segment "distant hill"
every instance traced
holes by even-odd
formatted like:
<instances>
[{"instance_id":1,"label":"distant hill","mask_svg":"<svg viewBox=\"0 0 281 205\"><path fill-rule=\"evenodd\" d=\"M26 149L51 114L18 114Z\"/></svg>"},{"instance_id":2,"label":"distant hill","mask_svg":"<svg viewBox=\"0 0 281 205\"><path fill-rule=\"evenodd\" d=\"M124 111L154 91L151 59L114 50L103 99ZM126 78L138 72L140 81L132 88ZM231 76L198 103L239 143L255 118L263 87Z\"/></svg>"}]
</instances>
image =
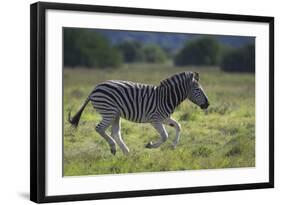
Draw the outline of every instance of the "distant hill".
<instances>
[{"instance_id":1,"label":"distant hill","mask_svg":"<svg viewBox=\"0 0 281 205\"><path fill-rule=\"evenodd\" d=\"M174 51L182 48L185 42L192 40L192 39L201 37L207 35L197 34L190 34L170 33L152 32L130 31L109 30L97 29L92 30L103 34L105 36L110 40L112 44L117 44L124 41L136 41L141 42L145 44L152 44L150 43L156 44L162 47L162 48ZM255 37L239 36L215 35L208 35L213 37L216 39L222 44L230 47L237 48L255 42Z\"/></svg>"}]
</instances>

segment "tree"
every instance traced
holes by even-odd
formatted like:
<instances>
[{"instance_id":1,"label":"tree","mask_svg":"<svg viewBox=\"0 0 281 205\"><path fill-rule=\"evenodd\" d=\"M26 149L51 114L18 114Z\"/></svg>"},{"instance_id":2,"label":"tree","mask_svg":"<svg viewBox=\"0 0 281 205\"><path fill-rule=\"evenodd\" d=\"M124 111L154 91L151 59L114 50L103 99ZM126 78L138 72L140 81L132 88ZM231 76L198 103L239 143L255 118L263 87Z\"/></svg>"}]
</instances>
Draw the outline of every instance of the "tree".
<instances>
[{"instance_id":1,"label":"tree","mask_svg":"<svg viewBox=\"0 0 281 205\"><path fill-rule=\"evenodd\" d=\"M154 63L160 63L165 61L167 57L165 53L160 47L156 45L151 44L149 45L144 46L143 50L145 62Z\"/></svg>"},{"instance_id":2,"label":"tree","mask_svg":"<svg viewBox=\"0 0 281 205\"><path fill-rule=\"evenodd\" d=\"M100 34L96 32L84 29L66 29L64 32L64 65L74 67L74 66L97 67L118 67L122 62L122 58L120 53L116 49L111 47L108 41L105 37Z\"/></svg>"},{"instance_id":3,"label":"tree","mask_svg":"<svg viewBox=\"0 0 281 205\"><path fill-rule=\"evenodd\" d=\"M240 48L234 49L226 53L223 57L221 64L221 69L228 72L255 72L255 46L254 44L250 44Z\"/></svg>"},{"instance_id":4,"label":"tree","mask_svg":"<svg viewBox=\"0 0 281 205\"><path fill-rule=\"evenodd\" d=\"M210 37L203 37L186 43L186 44L179 53L175 56L174 61L175 65L181 66L188 65L218 65L220 60L220 44L214 38Z\"/></svg>"},{"instance_id":5,"label":"tree","mask_svg":"<svg viewBox=\"0 0 281 205\"><path fill-rule=\"evenodd\" d=\"M63 45L64 65L66 66L75 67L73 66L83 65L83 60L84 62L86 61L85 57L83 57L80 51L76 41L78 36L79 36L79 30L73 29L65 29L63 33L63 41L64 41Z\"/></svg>"},{"instance_id":6,"label":"tree","mask_svg":"<svg viewBox=\"0 0 281 205\"><path fill-rule=\"evenodd\" d=\"M128 63L136 62L140 62L144 60L144 56L142 50L141 51L142 46L139 42L135 41L125 41L116 46L116 48L122 53L123 59L124 61Z\"/></svg>"}]
</instances>

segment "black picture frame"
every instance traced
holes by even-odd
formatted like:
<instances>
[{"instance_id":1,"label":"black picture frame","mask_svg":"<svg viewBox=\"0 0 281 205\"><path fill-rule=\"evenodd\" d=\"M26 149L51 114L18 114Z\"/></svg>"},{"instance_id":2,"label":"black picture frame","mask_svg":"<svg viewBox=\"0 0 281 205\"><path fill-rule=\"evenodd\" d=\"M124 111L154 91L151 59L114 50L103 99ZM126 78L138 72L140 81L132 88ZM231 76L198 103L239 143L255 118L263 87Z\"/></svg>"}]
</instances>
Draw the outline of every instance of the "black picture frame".
<instances>
[{"instance_id":1,"label":"black picture frame","mask_svg":"<svg viewBox=\"0 0 281 205\"><path fill-rule=\"evenodd\" d=\"M35 202L39 203L83 200L106 199L113 198L134 197L160 195L179 194L220 191L241 190L249 189L274 188L274 18L272 17L210 13L179 11L133 8L73 4L39 2L31 5L30 10L30 103L30 193L30 199ZM45 76L46 71L45 64L45 42L46 32L45 28L46 24L46 9L75 11L131 14L157 16L163 16L200 19L210 19L255 22L261 22L269 24L269 93L269 163L268 167L269 171L269 181L261 183L237 184L214 186L179 188L117 192L80 194L52 196L46 196L46 178L46 169L45 160L46 156L45 149L46 143L45 139L46 129L45 125L46 107L46 95L45 91L46 87Z\"/></svg>"}]
</instances>

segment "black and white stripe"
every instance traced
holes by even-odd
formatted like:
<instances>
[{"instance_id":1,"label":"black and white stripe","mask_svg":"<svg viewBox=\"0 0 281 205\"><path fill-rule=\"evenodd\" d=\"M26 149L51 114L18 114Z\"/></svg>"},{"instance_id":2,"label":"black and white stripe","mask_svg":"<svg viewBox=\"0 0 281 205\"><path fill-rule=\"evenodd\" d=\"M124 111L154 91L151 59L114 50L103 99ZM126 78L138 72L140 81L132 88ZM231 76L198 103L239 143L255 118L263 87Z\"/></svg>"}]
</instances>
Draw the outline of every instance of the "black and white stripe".
<instances>
[{"instance_id":1,"label":"black and white stripe","mask_svg":"<svg viewBox=\"0 0 281 205\"><path fill-rule=\"evenodd\" d=\"M180 129L180 125L170 117L171 115L179 104L186 99L188 99L202 108L207 108L209 104L208 99L198 82L199 80L199 74L191 72L183 72L174 75L162 81L159 86L143 84L128 81L116 80L109 80L99 84L96 87L86 100L78 112L73 118L69 118L69 120L72 124L77 126L83 110L89 101L91 101L95 109L101 114L102 118L101 122L96 127L96 131L102 135L109 143L111 147L111 151L115 153L114 145L115 145L114 139L105 133L105 130L112 124L120 123L119 121L120 117L138 123L151 123L160 134L162 138L165 138L166 132L162 125L167 121L169 125L177 127ZM157 147L159 146L152 143L148 143L147 147ZM122 146L117 142L121 148L129 149L126 147L124 148L124 141ZM120 132L120 128L116 130ZM116 133L112 133L112 135L116 135Z\"/></svg>"}]
</instances>

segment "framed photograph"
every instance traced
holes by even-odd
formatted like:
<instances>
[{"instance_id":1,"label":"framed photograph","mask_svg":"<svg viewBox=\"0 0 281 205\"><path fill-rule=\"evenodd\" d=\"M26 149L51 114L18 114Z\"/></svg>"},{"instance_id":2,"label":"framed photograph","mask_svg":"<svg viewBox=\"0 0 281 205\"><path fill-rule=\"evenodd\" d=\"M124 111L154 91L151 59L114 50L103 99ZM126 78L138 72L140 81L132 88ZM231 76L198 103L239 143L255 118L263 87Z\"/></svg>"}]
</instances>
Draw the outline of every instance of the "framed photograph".
<instances>
[{"instance_id":1,"label":"framed photograph","mask_svg":"<svg viewBox=\"0 0 281 205\"><path fill-rule=\"evenodd\" d=\"M38 203L176 194L267 188L274 188L274 17L163 10L40 2L31 5L31 111L30 196L31 200Z\"/></svg>"}]
</instances>

